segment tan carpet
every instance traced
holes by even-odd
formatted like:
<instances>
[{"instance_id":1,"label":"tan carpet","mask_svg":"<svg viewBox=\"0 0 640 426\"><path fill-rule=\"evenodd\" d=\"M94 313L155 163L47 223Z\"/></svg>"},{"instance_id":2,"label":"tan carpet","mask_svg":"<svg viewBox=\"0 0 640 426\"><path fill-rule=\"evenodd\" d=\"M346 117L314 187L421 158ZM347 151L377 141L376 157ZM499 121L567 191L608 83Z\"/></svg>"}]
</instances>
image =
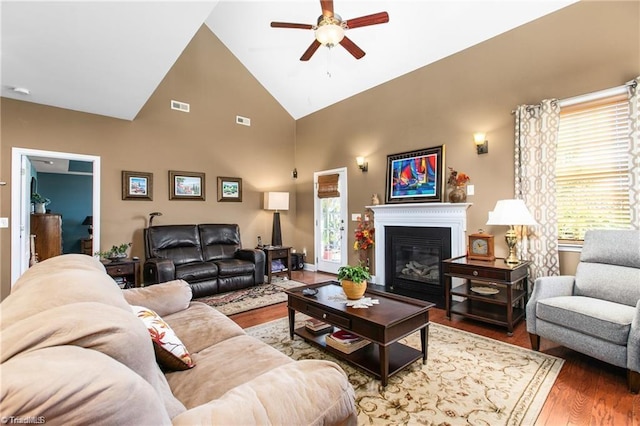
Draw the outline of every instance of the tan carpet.
<instances>
[{"instance_id":1,"label":"tan carpet","mask_svg":"<svg viewBox=\"0 0 640 426\"><path fill-rule=\"evenodd\" d=\"M300 286L305 286L305 284L292 280L274 279L270 285L266 283L245 289L195 299L196 301L205 303L215 308L226 315L231 315L274 304L285 302L287 299L284 289L292 288Z\"/></svg>"},{"instance_id":2,"label":"tan carpet","mask_svg":"<svg viewBox=\"0 0 640 426\"><path fill-rule=\"evenodd\" d=\"M426 365L418 361L390 378L386 389L381 388L379 381L342 361L336 361L343 367L355 389L359 413L358 423L364 425L410 424L461 425L530 425L534 423L565 360L445 326L431 323L429 332L428 361ZM308 344L297 336L292 342L289 338L287 320L281 319L245 330L251 335L259 338L294 359L336 359L322 350ZM404 343L419 349L419 332L404 339ZM295 316L300 324L304 317L299 314Z\"/></svg>"}]
</instances>

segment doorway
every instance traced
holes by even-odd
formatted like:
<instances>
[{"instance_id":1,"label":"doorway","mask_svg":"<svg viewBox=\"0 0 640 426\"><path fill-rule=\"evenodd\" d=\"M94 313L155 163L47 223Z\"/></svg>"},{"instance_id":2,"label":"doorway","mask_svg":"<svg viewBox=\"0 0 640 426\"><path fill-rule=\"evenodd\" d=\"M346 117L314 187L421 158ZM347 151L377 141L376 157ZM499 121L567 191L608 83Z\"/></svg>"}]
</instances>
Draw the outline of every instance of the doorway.
<instances>
[{"instance_id":1,"label":"doorway","mask_svg":"<svg viewBox=\"0 0 640 426\"><path fill-rule=\"evenodd\" d=\"M88 162L92 164L93 171L92 178L92 189L93 241L94 247L100 247L100 157L89 155L19 148L13 147L12 151L11 192L11 215L12 219L11 230L11 286L29 268L30 250L31 178L30 168L31 164L30 158L48 158L64 160Z\"/></svg>"},{"instance_id":2,"label":"doorway","mask_svg":"<svg viewBox=\"0 0 640 426\"><path fill-rule=\"evenodd\" d=\"M346 168L314 172L314 241L316 270L330 273L337 274L339 267L348 264L348 240L346 233L348 216L347 197L347 172Z\"/></svg>"}]
</instances>

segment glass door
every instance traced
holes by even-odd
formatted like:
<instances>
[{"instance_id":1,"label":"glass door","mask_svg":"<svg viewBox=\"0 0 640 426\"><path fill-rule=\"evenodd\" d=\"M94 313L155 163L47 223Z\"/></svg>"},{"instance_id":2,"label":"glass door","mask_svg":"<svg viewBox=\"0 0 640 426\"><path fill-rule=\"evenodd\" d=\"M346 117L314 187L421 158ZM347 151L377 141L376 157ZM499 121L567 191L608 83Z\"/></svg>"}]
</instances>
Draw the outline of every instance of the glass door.
<instances>
[{"instance_id":1,"label":"glass door","mask_svg":"<svg viewBox=\"0 0 640 426\"><path fill-rule=\"evenodd\" d=\"M316 270L336 274L340 266L347 264L348 260L348 244L346 232L347 212L346 169L337 169L315 173L314 177L315 187L315 255Z\"/></svg>"}]
</instances>

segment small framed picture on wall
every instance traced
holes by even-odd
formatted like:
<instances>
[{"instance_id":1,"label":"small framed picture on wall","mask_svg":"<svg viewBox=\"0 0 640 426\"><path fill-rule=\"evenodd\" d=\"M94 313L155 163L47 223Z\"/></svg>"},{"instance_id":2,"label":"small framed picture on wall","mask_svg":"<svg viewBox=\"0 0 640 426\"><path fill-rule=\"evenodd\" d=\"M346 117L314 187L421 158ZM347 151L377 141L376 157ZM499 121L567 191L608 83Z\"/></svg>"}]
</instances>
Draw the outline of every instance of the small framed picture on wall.
<instances>
[{"instance_id":1,"label":"small framed picture on wall","mask_svg":"<svg viewBox=\"0 0 640 426\"><path fill-rule=\"evenodd\" d=\"M218 202L242 202L242 179L233 177L217 177L218 189Z\"/></svg>"},{"instance_id":2,"label":"small framed picture on wall","mask_svg":"<svg viewBox=\"0 0 640 426\"><path fill-rule=\"evenodd\" d=\"M205 173L177 171L169 170L169 187L170 191L169 198L171 200L198 200L205 201Z\"/></svg>"},{"instance_id":3,"label":"small framed picture on wall","mask_svg":"<svg viewBox=\"0 0 640 426\"><path fill-rule=\"evenodd\" d=\"M153 200L153 173L129 171L122 171L122 200L146 200L150 201Z\"/></svg>"}]
</instances>

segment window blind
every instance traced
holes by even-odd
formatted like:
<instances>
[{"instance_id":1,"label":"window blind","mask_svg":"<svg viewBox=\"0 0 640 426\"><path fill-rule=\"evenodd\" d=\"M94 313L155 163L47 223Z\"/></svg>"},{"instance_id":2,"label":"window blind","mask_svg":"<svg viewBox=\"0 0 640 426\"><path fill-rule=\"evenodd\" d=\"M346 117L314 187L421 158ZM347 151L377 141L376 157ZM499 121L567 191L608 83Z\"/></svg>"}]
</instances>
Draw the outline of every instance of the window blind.
<instances>
[{"instance_id":1,"label":"window blind","mask_svg":"<svg viewBox=\"0 0 640 426\"><path fill-rule=\"evenodd\" d=\"M556 162L556 189L558 213L559 240L582 240L587 229L628 229L630 225L629 186L629 105L625 95L572 106L561 109Z\"/></svg>"},{"instance_id":2,"label":"window blind","mask_svg":"<svg viewBox=\"0 0 640 426\"><path fill-rule=\"evenodd\" d=\"M338 185L339 179L339 174L331 174L329 175L324 175L318 176L318 198L331 198L340 196Z\"/></svg>"}]
</instances>

